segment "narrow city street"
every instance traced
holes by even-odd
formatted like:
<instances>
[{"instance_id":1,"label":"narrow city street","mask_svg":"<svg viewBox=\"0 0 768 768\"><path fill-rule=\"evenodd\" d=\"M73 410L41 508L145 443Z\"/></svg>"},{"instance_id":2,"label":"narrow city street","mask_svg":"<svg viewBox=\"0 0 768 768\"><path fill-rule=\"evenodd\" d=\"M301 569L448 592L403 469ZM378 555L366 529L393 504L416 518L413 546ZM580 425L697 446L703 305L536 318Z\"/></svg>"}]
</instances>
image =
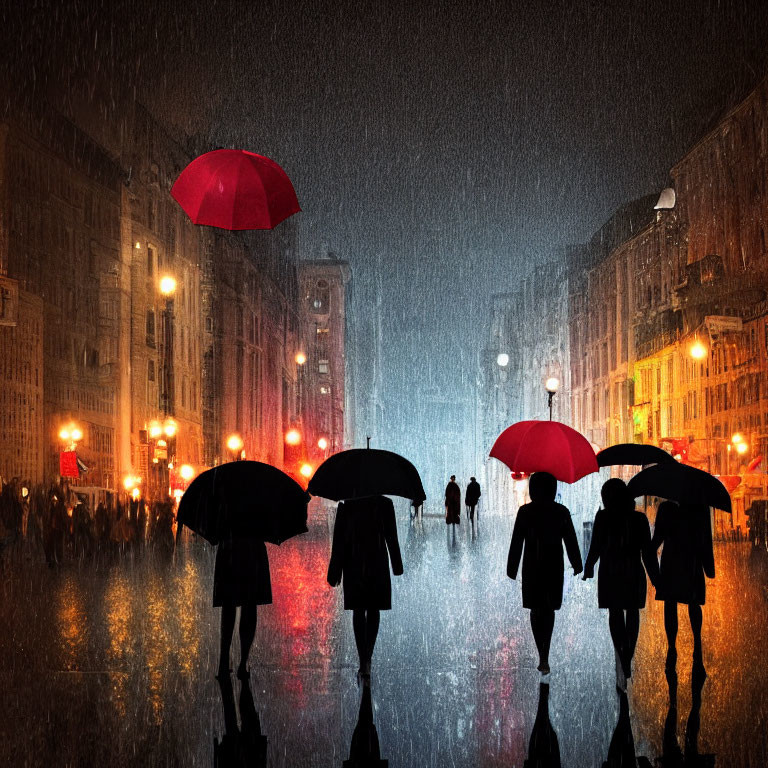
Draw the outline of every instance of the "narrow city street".
<instances>
[{"instance_id":1,"label":"narrow city street","mask_svg":"<svg viewBox=\"0 0 768 768\"><path fill-rule=\"evenodd\" d=\"M211 607L214 549L202 541L187 540L172 560L147 550L77 562L70 555L62 567L47 569L42 554L26 546L3 550L0 614L0 764L19 766L129 765L144 766L210 766L226 732L222 693L214 677L218 656L218 610ZM473 529L464 516L454 541L435 502L427 505L423 519L410 523L407 502L395 501L405 574L393 580L393 611L383 613L372 673L373 718L383 759L393 768L422 767L524 766L540 699L536 654L518 583L506 579L505 566L513 519L508 511L482 509ZM350 614L342 611L342 594L325 583L333 516L312 503L309 533L277 547L269 546L274 604L260 609L249 682L269 767L341 766L348 758L361 698ZM755 766L768 764L766 680L768 570L745 544L716 544L717 578L709 583L704 616L704 659L709 675L702 692L698 752L716 756L702 765ZM603 765L620 713L606 612L597 609L596 585L567 575L564 605L556 617L547 713L558 742L561 765L573 768ZM696 736L696 710L691 717L690 634L681 611L678 706L671 714L663 667L666 652L661 604L650 599L642 618L633 682L629 686L629 709L636 754L655 764L662 754L665 723L675 725L681 750ZM245 712L240 682L233 677L234 699Z\"/></svg>"}]
</instances>

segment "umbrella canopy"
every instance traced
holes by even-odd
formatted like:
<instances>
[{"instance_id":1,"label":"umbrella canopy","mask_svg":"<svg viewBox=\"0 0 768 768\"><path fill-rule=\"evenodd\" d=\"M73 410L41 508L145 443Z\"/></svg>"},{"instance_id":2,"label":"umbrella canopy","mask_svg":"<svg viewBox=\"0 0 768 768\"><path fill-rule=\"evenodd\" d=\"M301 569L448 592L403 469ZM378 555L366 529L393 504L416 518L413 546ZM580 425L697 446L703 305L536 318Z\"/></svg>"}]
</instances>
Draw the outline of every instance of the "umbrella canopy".
<instances>
[{"instance_id":1,"label":"umbrella canopy","mask_svg":"<svg viewBox=\"0 0 768 768\"><path fill-rule=\"evenodd\" d=\"M541 471L550 473L560 481L571 483L599 469L594 451L585 437L567 425L554 421L540 421L533 420L517 422L504 430L495 442L490 452L490 456L499 459L513 471L529 474Z\"/></svg>"},{"instance_id":2,"label":"umbrella canopy","mask_svg":"<svg viewBox=\"0 0 768 768\"><path fill-rule=\"evenodd\" d=\"M331 456L319 466L309 483L308 490L310 494L337 501L376 495L394 495L421 502L426 499L421 479L418 472L412 463L399 454L383 450L366 448L345 450Z\"/></svg>"},{"instance_id":3,"label":"umbrella canopy","mask_svg":"<svg viewBox=\"0 0 768 768\"><path fill-rule=\"evenodd\" d=\"M244 150L220 149L203 154L191 162L181 173L171 189L171 194L195 224L209 225L229 230L272 229L287 218L301 210L291 181L281 167L269 158Z\"/></svg>"},{"instance_id":4,"label":"umbrella canopy","mask_svg":"<svg viewBox=\"0 0 768 768\"><path fill-rule=\"evenodd\" d=\"M675 461L671 455L662 449L652 445L629 443L624 443L611 446L597 453L597 462L599 467L618 465L648 465Z\"/></svg>"},{"instance_id":5,"label":"umbrella canopy","mask_svg":"<svg viewBox=\"0 0 768 768\"><path fill-rule=\"evenodd\" d=\"M637 474L628 482L628 489L634 498L645 495L652 495L682 503L705 504L731 513L731 500L727 489L719 479L702 470L675 462L667 463L650 466Z\"/></svg>"},{"instance_id":6,"label":"umbrella canopy","mask_svg":"<svg viewBox=\"0 0 768 768\"><path fill-rule=\"evenodd\" d=\"M299 484L283 472L270 465L254 461L235 461L215 467L202 473L194 480L181 498L177 520L215 545L227 537L255 537L274 544L279 544L292 537L307 531L307 507L310 497Z\"/></svg>"}]
</instances>

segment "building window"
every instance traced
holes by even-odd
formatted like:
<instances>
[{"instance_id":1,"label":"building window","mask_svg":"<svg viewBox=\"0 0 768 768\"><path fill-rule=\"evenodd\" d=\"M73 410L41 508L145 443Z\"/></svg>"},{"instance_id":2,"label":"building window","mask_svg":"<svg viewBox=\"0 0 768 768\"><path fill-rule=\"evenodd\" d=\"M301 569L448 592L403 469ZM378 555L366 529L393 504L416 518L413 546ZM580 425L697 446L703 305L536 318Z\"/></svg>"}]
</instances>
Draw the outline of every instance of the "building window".
<instances>
[{"instance_id":1,"label":"building window","mask_svg":"<svg viewBox=\"0 0 768 768\"><path fill-rule=\"evenodd\" d=\"M205 319L205 330L208 334L213 332L213 317L208 315Z\"/></svg>"},{"instance_id":2,"label":"building window","mask_svg":"<svg viewBox=\"0 0 768 768\"><path fill-rule=\"evenodd\" d=\"M155 365L155 361L151 359L148 362L147 377L149 382L153 382L156 380Z\"/></svg>"},{"instance_id":3,"label":"building window","mask_svg":"<svg viewBox=\"0 0 768 768\"><path fill-rule=\"evenodd\" d=\"M156 256L155 249L151 247L147 247L147 273L149 277L153 277L155 275L156 265Z\"/></svg>"},{"instance_id":4,"label":"building window","mask_svg":"<svg viewBox=\"0 0 768 768\"><path fill-rule=\"evenodd\" d=\"M318 373L323 374L329 374L329 361L326 359L320 359L318 363Z\"/></svg>"},{"instance_id":5,"label":"building window","mask_svg":"<svg viewBox=\"0 0 768 768\"><path fill-rule=\"evenodd\" d=\"M146 313L146 344L154 349L156 341L155 336L156 332L155 315L154 309L148 309Z\"/></svg>"},{"instance_id":6,"label":"building window","mask_svg":"<svg viewBox=\"0 0 768 768\"><path fill-rule=\"evenodd\" d=\"M320 394L323 395L329 395L330 393L330 387L326 386L321 386L320 389Z\"/></svg>"}]
</instances>

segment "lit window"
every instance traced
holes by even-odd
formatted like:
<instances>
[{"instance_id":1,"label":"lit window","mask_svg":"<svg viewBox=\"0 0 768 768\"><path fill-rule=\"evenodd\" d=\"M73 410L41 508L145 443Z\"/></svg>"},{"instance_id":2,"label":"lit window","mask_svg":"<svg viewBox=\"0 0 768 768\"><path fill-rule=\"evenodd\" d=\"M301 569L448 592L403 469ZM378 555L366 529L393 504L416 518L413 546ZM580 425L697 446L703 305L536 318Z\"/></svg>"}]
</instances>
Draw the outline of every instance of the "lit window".
<instances>
[{"instance_id":1,"label":"lit window","mask_svg":"<svg viewBox=\"0 0 768 768\"><path fill-rule=\"evenodd\" d=\"M320 393L323 395L329 395L330 393L330 387L325 386L321 386L320 389Z\"/></svg>"},{"instance_id":2,"label":"lit window","mask_svg":"<svg viewBox=\"0 0 768 768\"><path fill-rule=\"evenodd\" d=\"M329 361L326 359L321 359L318 363L318 372L321 374L329 374Z\"/></svg>"}]
</instances>

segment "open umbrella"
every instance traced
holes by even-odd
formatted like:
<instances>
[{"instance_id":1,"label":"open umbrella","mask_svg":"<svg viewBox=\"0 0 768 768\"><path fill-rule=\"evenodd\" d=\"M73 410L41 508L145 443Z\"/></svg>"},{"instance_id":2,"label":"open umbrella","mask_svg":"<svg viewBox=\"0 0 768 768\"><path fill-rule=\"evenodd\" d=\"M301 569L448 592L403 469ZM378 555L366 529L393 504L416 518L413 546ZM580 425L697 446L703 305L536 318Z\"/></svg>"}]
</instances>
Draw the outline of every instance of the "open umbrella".
<instances>
[{"instance_id":1,"label":"open umbrella","mask_svg":"<svg viewBox=\"0 0 768 768\"><path fill-rule=\"evenodd\" d=\"M731 500L727 489L719 479L702 470L675 462L657 464L642 470L629 480L628 489L634 498L646 495L656 496L682 503L704 504L731 513Z\"/></svg>"},{"instance_id":2,"label":"open umbrella","mask_svg":"<svg viewBox=\"0 0 768 768\"><path fill-rule=\"evenodd\" d=\"M540 421L532 420L518 422L505 429L496 440L490 452L490 456L498 459L508 466L511 471L529 474L540 471L548 472L559 480L571 483L599 469L594 451L584 436L567 425L554 421Z\"/></svg>"},{"instance_id":3,"label":"open umbrella","mask_svg":"<svg viewBox=\"0 0 768 768\"><path fill-rule=\"evenodd\" d=\"M280 470L270 465L254 461L235 461L215 467L202 473L194 480L181 498L177 520L215 545L226 537L256 537L275 545L307 531L307 507L310 497L298 483Z\"/></svg>"},{"instance_id":4,"label":"open umbrella","mask_svg":"<svg viewBox=\"0 0 768 768\"><path fill-rule=\"evenodd\" d=\"M171 189L171 194L195 224L209 225L229 230L272 229L287 218L301 210L291 181L283 169L271 159L245 150L220 149L203 154L191 162L181 173Z\"/></svg>"},{"instance_id":5,"label":"open umbrella","mask_svg":"<svg viewBox=\"0 0 768 768\"><path fill-rule=\"evenodd\" d=\"M676 461L671 455L662 449L652 445L629 443L623 443L608 447L596 454L597 462L599 467L618 465L647 465Z\"/></svg>"},{"instance_id":6,"label":"open umbrella","mask_svg":"<svg viewBox=\"0 0 768 768\"><path fill-rule=\"evenodd\" d=\"M377 495L391 495L403 497L421 503L426 499L421 479L418 472L412 463L399 454L385 450L365 448L344 450L331 456L318 467L308 485L309 494L337 501Z\"/></svg>"}]
</instances>

